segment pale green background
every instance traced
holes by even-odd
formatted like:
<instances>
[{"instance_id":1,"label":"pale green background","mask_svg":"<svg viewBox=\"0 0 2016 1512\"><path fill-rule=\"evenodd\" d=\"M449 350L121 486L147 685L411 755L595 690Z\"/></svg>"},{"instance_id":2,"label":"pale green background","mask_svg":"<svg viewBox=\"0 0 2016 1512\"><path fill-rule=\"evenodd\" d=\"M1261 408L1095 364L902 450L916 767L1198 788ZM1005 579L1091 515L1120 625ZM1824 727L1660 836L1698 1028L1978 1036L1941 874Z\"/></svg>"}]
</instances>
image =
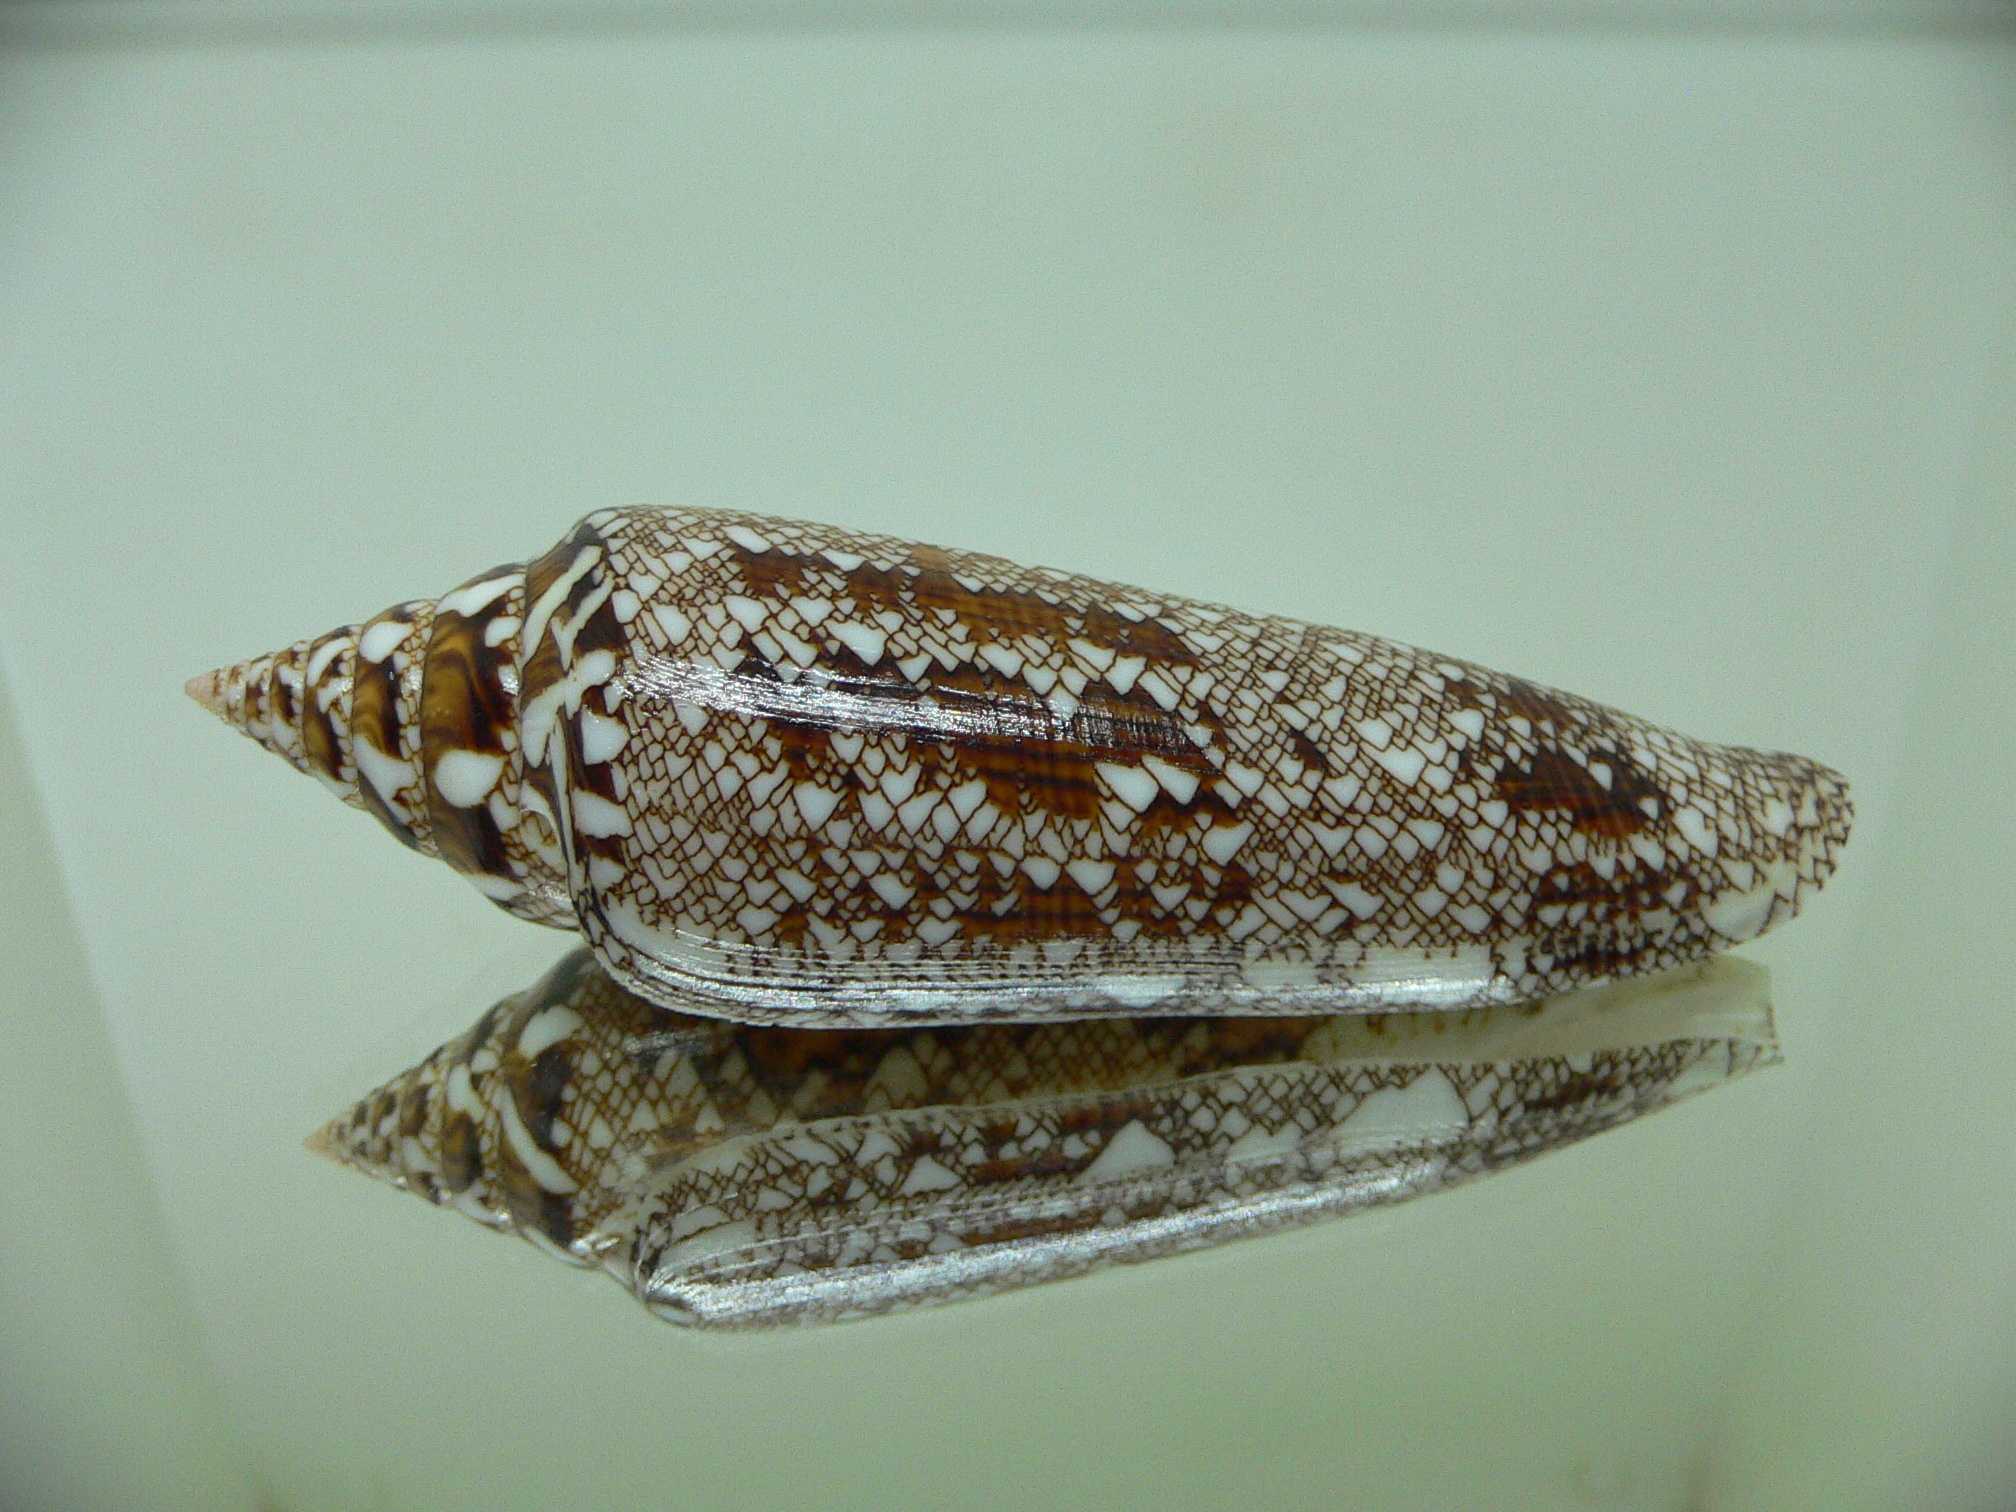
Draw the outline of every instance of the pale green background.
<instances>
[{"instance_id":1,"label":"pale green background","mask_svg":"<svg viewBox=\"0 0 2016 1512\"><path fill-rule=\"evenodd\" d=\"M2016 1497L2016 687L2016 186L2016 52L1985 9L1568 6L1232 10L1044 29L1067 9L779 11L437 7L26 7L0 20L0 654L14 712L1 727L0 1504L9 1507L525 1508L1994 1509ZM1751 950L1777 973L1784 1067L1531 1167L1412 1207L1018 1296L836 1330L718 1341L657 1326L612 1286L307 1157L299 1138L558 956L562 938L518 925L181 699L182 678L543 549L586 509L640 500L734 506L890 531L1384 633L1584 692L1704 736L1810 752L1852 774L1862 813L1847 869L1803 919Z\"/></svg>"}]
</instances>

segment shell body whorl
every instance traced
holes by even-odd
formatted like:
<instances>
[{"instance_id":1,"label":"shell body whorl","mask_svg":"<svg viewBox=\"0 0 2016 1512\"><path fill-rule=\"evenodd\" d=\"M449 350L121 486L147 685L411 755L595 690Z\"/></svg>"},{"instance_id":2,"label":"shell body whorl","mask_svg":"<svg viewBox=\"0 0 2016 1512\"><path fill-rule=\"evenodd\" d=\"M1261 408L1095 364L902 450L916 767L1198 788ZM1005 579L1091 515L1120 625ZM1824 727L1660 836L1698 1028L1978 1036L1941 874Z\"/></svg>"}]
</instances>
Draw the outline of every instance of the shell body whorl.
<instances>
[{"instance_id":1,"label":"shell body whorl","mask_svg":"<svg viewBox=\"0 0 2016 1512\"><path fill-rule=\"evenodd\" d=\"M844 530L700 510L638 508L592 514L543 557L191 684L198 698L522 916L579 930L615 979L661 1006L759 1022L848 1025L1144 1014L1314 1014L1517 1002L1699 960L1789 917L1831 872L1853 815L1844 780L1808 759L1702 743L1567 694L1380 639Z\"/></svg>"}]
</instances>

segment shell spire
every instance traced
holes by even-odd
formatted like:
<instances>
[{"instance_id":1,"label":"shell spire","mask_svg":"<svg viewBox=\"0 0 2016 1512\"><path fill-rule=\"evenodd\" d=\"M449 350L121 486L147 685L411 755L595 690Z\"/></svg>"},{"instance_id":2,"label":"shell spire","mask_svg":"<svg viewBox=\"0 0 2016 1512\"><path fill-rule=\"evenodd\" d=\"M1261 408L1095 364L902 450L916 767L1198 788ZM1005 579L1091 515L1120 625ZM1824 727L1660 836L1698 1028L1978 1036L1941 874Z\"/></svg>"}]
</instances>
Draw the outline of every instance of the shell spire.
<instances>
[{"instance_id":1,"label":"shell spire","mask_svg":"<svg viewBox=\"0 0 2016 1512\"><path fill-rule=\"evenodd\" d=\"M502 907L536 922L575 927L549 825L521 810L522 767L516 758L517 631L523 598L523 567L507 563L436 600L410 600L358 624L190 679L184 691L226 722L320 781L346 803L370 813L407 846L450 863Z\"/></svg>"},{"instance_id":2,"label":"shell spire","mask_svg":"<svg viewBox=\"0 0 2016 1512\"><path fill-rule=\"evenodd\" d=\"M1521 1002L1704 960L1792 917L1834 871L1854 814L1845 778L1806 757L1715 744L1488 668L1379 638L875 535L712 510L634 508L592 513L542 556L193 683L196 698L521 916L578 930L616 981L660 1006L752 1022L846 1026L1176 1015L1379 1013Z\"/></svg>"},{"instance_id":3,"label":"shell spire","mask_svg":"<svg viewBox=\"0 0 2016 1512\"><path fill-rule=\"evenodd\" d=\"M347 758L348 734L347 709L349 686L348 660L354 649L355 625L317 642L300 641L284 649L190 678L184 686L188 695L219 718L302 771L319 776L347 802L357 803L354 767ZM311 762L302 732L310 650L328 641L328 652L316 660L318 675L340 660L342 670L327 681L332 694L340 694L344 708L332 722L317 721L329 738L326 748L332 758L325 763Z\"/></svg>"}]
</instances>

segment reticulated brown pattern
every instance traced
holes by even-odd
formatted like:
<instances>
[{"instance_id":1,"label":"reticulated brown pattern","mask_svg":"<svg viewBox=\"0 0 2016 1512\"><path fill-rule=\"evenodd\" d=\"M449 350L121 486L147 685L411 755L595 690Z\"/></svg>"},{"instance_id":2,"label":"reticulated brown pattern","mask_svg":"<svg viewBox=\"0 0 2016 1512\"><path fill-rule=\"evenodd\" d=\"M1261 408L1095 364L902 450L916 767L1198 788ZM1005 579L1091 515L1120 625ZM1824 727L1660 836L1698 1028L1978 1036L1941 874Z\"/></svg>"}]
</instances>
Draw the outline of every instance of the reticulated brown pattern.
<instances>
[{"instance_id":1,"label":"reticulated brown pattern","mask_svg":"<svg viewBox=\"0 0 2016 1512\"><path fill-rule=\"evenodd\" d=\"M1699 958L1787 917L1830 870L1850 817L1842 781L1804 758L1712 746L1480 667L1362 635L820 526L674 509L592 515L546 570L573 579L527 656L526 699L560 689L580 713L551 736L555 794L575 792L569 876L586 938L620 977L657 1000L750 1019L861 1021L1139 1012L1287 1012L1516 1001Z\"/></svg>"}]
</instances>

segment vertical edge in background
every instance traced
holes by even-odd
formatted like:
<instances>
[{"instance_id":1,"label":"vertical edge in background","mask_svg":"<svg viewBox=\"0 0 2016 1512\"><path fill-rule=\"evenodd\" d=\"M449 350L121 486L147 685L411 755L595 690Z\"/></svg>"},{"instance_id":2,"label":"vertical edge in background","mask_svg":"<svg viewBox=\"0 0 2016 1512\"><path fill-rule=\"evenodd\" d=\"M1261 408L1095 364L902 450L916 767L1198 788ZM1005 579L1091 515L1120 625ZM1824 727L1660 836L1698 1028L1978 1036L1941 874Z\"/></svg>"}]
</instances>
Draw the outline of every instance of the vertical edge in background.
<instances>
[{"instance_id":1,"label":"vertical edge in background","mask_svg":"<svg viewBox=\"0 0 2016 1512\"><path fill-rule=\"evenodd\" d=\"M0 1503L13 1512L142 1507L214 1512L255 1506L255 1496L168 1245L128 1105L19 736L4 671L0 670L0 951L0 1144L6 1175L0 1182Z\"/></svg>"},{"instance_id":2,"label":"vertical edge in background","mask_svg":"<svg viewBox=\"0 0 2016 1512\"><path fill-rule=\"evenodd\" d=\"M2007 301L1961 491L1951 551L1913 700L1892 814L1851 951L1836 1026L1815 1076L1814 1110L1766 1277L1711 1445L1697 1506L1775 1512L1923 1507L1958 1512L2016 1507L2016 1063L2016 316Z\"/></svg>"}]
</instances>

